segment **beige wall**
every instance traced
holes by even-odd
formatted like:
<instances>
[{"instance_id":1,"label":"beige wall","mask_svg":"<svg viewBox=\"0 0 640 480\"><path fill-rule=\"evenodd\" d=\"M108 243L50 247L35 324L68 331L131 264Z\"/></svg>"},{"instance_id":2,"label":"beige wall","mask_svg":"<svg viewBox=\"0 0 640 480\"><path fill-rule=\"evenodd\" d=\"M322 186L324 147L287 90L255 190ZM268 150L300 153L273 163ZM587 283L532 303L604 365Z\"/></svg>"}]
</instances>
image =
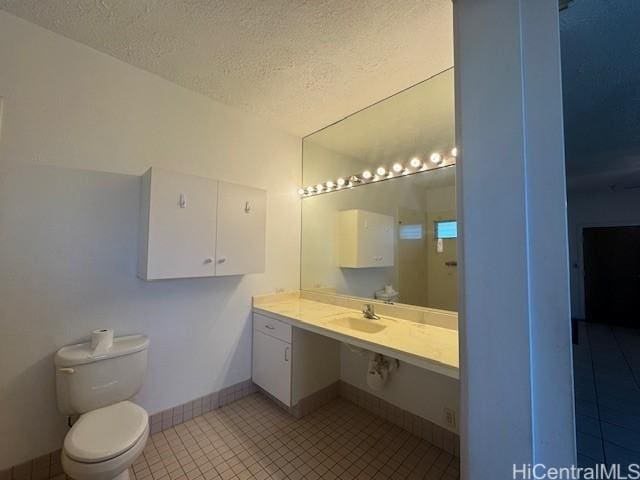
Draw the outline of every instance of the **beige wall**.
<instances>
[{"instance_id":1,"label":"beige wall","mask_svg":"<svg viewBox=\"0 0 640 480\"><path fill-rule=\"evenodd\" d=\"M457 266L446 266L447 262L457 262L457 239L443 239L443 252L437 252L434 225L436 221L447 220L455 220L457 216L456 207L456 194L454 186L430 189L427 192L427 232L426 236L427 244L427 303L430 307L447 310L458 311L457 278Z\"/></svg>"},{"instance_id":2,"label":"beige wall","mask_svg":"<svg viewBox=\"0 0 640 480\"><path fill-rule=\"evenodd\" d=\"M113 326L117 334L144 333L151 337L148 375L137 400L150 414L249 378L251 347L250 311L252 294L299 287L299 201L295 194L300 177L300 139L277 130L262 121L208 99L72 41L0 12L0 97L5 97L0 146L0 412L0 470L59 447L67 429L65 419L56 411L52 354L62 345L85 340L92 329ZM136 247L140 186L139 175L151 165L255 186L268 190L266 273L239 277L143 282L136 278Z\"/></svg>"}]
</instances>

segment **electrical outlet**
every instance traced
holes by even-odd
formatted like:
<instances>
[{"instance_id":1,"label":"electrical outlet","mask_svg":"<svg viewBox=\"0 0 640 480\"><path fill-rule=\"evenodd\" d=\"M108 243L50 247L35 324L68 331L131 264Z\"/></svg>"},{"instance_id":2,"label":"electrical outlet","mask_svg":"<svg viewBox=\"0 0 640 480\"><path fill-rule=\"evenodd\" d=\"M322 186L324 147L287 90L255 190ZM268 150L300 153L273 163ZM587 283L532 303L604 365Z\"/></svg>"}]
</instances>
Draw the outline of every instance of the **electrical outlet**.
<instances>
[{"instance_id":1,"label":"electrical outlet","mask_svg":"<svg viewBox=\"0 0 640 480\"><path fill-rule=\"evenodd\" d=\"M450 426L451 427L456 427L457 423L456 416L456 414L454 410L449 408L445 408L444 410L445 414L445 418L446 424Z\"/></svg>"}]
</instances>

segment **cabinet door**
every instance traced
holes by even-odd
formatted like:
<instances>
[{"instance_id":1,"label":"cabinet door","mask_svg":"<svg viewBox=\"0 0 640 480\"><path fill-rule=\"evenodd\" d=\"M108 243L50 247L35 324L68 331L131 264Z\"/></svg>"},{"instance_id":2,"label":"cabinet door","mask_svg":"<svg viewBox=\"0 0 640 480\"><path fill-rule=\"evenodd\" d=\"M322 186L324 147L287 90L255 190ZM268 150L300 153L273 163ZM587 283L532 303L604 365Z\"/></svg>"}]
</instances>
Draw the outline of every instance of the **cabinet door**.
<instances>
[{"instance_id":1,"label":"cabinet door","mask_svg":"<svg viewBox=\"0 0 640 480\"><path fill-rule=\"evenodd\" d=\"M254 329L253 338L252 381L286 405L291 406L291 344L275 338Z\"/></svg>"},{"instance_id":2,"label":"cabinet door","mask_svg":"<svg viewBox=\"0 0 640 480\"><path fill-rule=\"evenodd\" d=\"M215 275L215 253L217 198L218 182L210 179L166 171L154 167L151 171L150 184L148 194L149 211L148 216L147 261L146 279L154 279L211 276Z\"/></svg>"},{"instance_id":3,"label":"cabinet door","mask_svg":"<svg viewBox=\"0 0 640 480\"><path fill-rule=\"evenodd\" d=\"M266 191L258 189L224 182L219 182L218 217L216 252L216 275L235 275L264 272L265 254L266 196Z\"/></svg>"},{"instance_id":4,"label":"cabinet door","mask_svg":"<svg viewBox=\"0 0 640 480\"><path fill-rule=\"evenodd\" d=\"M394 218L390 216L361 210L358 219L358 265L361 267L388 267L394 265Z\"/></svg>"}]
</instances>

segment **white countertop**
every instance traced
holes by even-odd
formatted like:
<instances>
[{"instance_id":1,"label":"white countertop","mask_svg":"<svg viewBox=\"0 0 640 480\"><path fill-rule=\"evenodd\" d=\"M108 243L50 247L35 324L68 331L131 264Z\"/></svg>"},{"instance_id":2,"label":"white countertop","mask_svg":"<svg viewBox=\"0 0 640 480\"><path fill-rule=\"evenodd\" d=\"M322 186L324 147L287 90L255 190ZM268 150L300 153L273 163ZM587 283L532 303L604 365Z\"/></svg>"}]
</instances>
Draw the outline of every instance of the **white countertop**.
<instances>
[{"instance_id":1,"label":"white countertop","mask_svg":"<svg viewBox=\"0 0 640 480\"><path fill-rule=\"evenodd\" d=\"M339 341L380 353L423 368L454 378L459 378L458 331L423 323L419 323L385 316L378 320L365 320L360 311L331 304L314 301L290 295L276 298L255 299L253 308L255 312L266 315L294 326L332 338ZM357 328L349 328L347 318L353 318Z\"/></svg>"}]
</instances>

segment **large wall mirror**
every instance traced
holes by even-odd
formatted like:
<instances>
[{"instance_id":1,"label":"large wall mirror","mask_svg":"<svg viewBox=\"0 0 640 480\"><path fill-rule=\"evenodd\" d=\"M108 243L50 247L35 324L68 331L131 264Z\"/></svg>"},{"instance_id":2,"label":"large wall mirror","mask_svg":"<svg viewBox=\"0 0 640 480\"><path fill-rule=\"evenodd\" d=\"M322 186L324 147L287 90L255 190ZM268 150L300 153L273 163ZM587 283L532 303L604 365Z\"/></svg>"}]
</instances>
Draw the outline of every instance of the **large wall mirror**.
<instances>
[{"instance_id":1,"label":"large wall mirror","mask_svg":"<svg viewBox=\"0 0 640 480\"><path fill-rule=\"evenodd\" d=\"M457 235L455 181L454 98L453 69L440 74L304 138L303 151L302 224L301 288L311 290L447 310L457 311Z\"/></svg>"}]
</instances>

